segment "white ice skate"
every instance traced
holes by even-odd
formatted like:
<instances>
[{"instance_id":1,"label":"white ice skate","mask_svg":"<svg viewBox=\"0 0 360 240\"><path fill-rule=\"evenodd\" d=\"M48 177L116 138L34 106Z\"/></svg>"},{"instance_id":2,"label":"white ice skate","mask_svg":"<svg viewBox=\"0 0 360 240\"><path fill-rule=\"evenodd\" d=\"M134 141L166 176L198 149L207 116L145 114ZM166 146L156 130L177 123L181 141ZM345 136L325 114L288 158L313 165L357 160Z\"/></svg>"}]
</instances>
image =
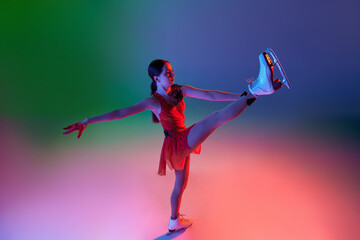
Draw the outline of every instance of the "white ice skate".
<instances>
[{"instance_id":1,"label":"white ice skate","mask_svg":"<svg viewBox=\"0 0 360 240\"><path fill-rule=\"evenodd\" d=\"M273 93L275 91L273 86L274 78L273 67L270 59L266 53L262 53L259 55L260 67L260 68L258 76L255 80L249 83L248 87L251 94L255 96L256 97L262 95L269 95Z\"/></svg>"},{"instance_id":2,"label":"white ice skate","mask_svg":"<svg viewBox=\"0 0 360 240\"><path fill-rule=\"evenodd\" d=\"M274 71L273 66L276 65L279 69L279 70L283 77L283 80L276 80L286 85L290 90L291 86L285 72L281 65L279 60L272 49L268 48L265 52L259 55L260 67L259 74L256 80L250 82L248 86L251 93L255 96L266 95L270 95L275 91L274 86ZM272 56L273 60L269 57Z\"/></svg>"},{"instance_id":3,"label":"white ice skate","mask_svg":"<svg viewBox=\"0 0 360 240\"><path fill-rule=\"evenodd\" d=\"M168 225L169 232L174 232L176 230L190 227L192 224L192 220L190 219L185 219L184 216L185 215L179 214L177 218L177 219L174 220L170 218L169 227Z\"/></svg>"},{"instance_id":4,"label":"white ice skate","mask_svg":"<svg viewBox=\"0 0 360 240\"><path fill-rule=\"evenodd\" d=\"M281 81L281 83L285 85L290 89L292 88L290 83L285 72L285 71L282 66L278 58L275 53L271 48L267 48L265 52L269 55L267 56L271 56L273 60L269 60L273 62L272 65L272 66L276 65L278 68L283 78Z\"/></svg>"}]
</instances>

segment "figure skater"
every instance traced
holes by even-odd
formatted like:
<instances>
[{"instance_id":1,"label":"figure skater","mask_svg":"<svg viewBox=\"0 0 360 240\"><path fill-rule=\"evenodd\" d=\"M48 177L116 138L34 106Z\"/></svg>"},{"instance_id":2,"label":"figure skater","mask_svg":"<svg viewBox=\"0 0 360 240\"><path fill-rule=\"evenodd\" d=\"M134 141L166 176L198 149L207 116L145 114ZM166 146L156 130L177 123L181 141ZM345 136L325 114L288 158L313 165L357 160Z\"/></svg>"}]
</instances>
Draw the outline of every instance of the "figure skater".
<instances>
[{"instance_id":1,"label":"figure skater","mask_svg":"<svg viewBox=\"0 0 360 240\"><path fill-rule=\"evenodd\" d=\"M180 229L189 227L192 223L192 219L187 219L179 212L182 196L188 182L190 161L190 153L195 153L199 154L201 149L201 143L216 129L223 124L232 120L241 114L247 106L251 105L259 95L268 95L273 93L278 89L282 87L282 82L274 79L273 65L275 65L268 56L266 52L259 55L260 65L260 69L258 78L248 84L248 88L249 92L245 91L241 94L224 92L220 91L199 89L188 85L182 85L174 84L174 79L175 75L172 67L168 61L160 59L155 60L151 62L148 68L148 74L152 80L151 87L151 97L145 99L132 106L110 112L96 117L88 118L81 122L76 123L64 128L65 132L62 134L68 134L76 130L80 131L77 136L79 139L85 128L90 124L121 119L141 112L147 110L151 110L154 124L160 122L164 130L165 137L163 143L158 171L158 175L166 175L166 166L175 171L175 185L171 195L171 216L168 227L170 232ZM185 108L184 97L189 97L198 98L211 101L234 101L222 109L214 112L200 121L187 128L184 123L185 118L184 111Z\"/></svg>"}]
</instances>

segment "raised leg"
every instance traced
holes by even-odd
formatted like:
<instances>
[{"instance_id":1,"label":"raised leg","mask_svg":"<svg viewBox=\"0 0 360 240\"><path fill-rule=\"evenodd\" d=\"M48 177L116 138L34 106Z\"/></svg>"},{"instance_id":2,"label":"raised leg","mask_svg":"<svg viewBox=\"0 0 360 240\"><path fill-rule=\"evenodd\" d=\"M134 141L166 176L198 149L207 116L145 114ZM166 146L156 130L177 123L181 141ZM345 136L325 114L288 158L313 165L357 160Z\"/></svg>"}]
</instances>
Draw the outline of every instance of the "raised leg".
<instances>
[{"instance_id":1,"label":"raised leg","mask_svg":"<svg viewBox=\"0 0 360 240\"><path fill-rule=\"evenodd\" d=\"M198 146L217 128L223 124L227 122L232 120L242 113L249 103L251 99L255 100L256 97L262 95L269 95L273 93L277 90L282 87L283 82L279 80L274 80L273 64L270 58L267 53L263 53L259 55L259 59L260 67L259 74L256 80L252 82L248 85L250 93L247 95L238 99L224 108L211 114L204 119L195 124L190 131L188 137L188 144L191 149L194 149ZM270 48L269 53L273 54L273 52ZM279 63L278 59L275 60Z\"/></svg>"},{"instance_id":2,"label":"raised leg","mask_svg":"<svg viewBox=\"0 0 360 240\"><path fill-rule=\"evenodd\" d=\"M247 101L250 99L255 99L255 97L250 93L245 96L241 97L235 101L231 103L224 108L218 111L216 111L194 125L190 131L188 137L188 144L190 148L194 149L198 146L216 129L223 124L234 119L242 113L248 105Z\"/></svg>"},{"instance_id":3,"label":"raised leg","mask_svg":"<svg viewBox=\"0 0 360 240\"><path fill-rule=\"evenodd\" d=\"M175 184L171 197L171 217L172 219L176 219L179 214L179 211L181 203L182 195L187 185L189 173L190 163L190 159L188 156L185 161L184 169L180 170L175 170Z\"/></svg>"}]
</instances>

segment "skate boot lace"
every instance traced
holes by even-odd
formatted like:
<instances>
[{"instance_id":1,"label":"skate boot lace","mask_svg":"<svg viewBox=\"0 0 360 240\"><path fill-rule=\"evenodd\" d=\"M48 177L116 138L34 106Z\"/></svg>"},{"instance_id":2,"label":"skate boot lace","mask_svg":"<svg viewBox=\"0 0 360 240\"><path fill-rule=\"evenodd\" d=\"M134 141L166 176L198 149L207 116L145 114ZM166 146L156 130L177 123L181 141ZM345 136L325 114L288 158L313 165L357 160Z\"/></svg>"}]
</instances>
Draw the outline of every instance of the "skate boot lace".
<instances>
[{"instance_id":1,"label":"skate boot lace","mask_svg":"<svg viewBox=\"0 0 360 240\"><path fill-rule=\"evenodd\" d=\"M252 77L248 79L247 80L247 84L248 82L251 86L253 88L258 85L261 73L260 73L258 77L257 79L256 77L255 81L253 77Z\"/></svg>"},{"instance_id":2,"label":"skate boot lace","mask_svg":"<svg viewBox=\"0 0 360 240\"><path fill-rule=\"evenodd\" d=\"M190 222L190 220L185 218L185 214L179 214L179 220L183 222Z\"/></svg>"},{"instance_id":3,"label":"skate boot lace","mask_svg":"<svg viewBox=\"0 0 360 240\"><path fill-rule=\"evenodd\" d=\"M247 79L247 83L250 84L254 82L254 78L252 77Z\"/></svg>"}]
</instances>

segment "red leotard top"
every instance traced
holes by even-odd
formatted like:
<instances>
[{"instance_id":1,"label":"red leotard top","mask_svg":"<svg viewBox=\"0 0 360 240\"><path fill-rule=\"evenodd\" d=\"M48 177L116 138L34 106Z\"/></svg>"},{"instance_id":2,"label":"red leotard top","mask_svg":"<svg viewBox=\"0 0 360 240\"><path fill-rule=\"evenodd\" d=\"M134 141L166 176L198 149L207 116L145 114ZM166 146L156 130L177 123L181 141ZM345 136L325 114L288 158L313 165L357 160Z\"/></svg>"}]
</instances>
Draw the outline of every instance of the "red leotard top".
<instances>
[{"instance_id":1,"label":"red leotard top","mask_svg":"<svg viewBox=\"0 0 360 240\"><path fill-rule=\"evenodd\" d=\"M191 149L188 144L188 135L190 131L194 124L188 128L185 127L185 113L184 115L185 105L181 91L181 86L174 84L171 91L169 95L173 96L177 99L177 103L167 100L156 92L153 94L159 101L161 105L160 120L161 125L164 129L165 137L161 153L159 166L158 173L160 175L166 175L166 164L170 169L181 170L184 168L185 160L190 157L190 153L194 153L199 154L201 150L201 145L194 149Z\"/></svg>"}]
</instances>

